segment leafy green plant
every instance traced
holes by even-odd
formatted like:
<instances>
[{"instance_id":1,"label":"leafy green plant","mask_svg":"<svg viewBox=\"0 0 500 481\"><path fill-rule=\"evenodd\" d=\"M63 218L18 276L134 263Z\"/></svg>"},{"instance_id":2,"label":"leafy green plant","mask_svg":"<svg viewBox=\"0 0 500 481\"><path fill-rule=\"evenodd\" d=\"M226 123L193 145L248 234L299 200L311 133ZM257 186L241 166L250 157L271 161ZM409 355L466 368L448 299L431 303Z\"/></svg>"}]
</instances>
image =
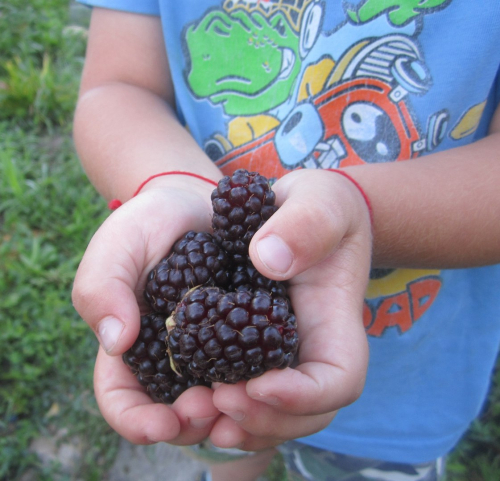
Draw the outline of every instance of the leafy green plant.
<instances>
[{"instance_id":1,"label":"leafy green plant","mask_svg":"<svg viewBox=\"0 0 500 481\"><path fill-rule=\"evenodd\" d=\"M31 121L38 127L64 126L71 117L75 102L85 43L85 29L67 26L69 8L67 0L33 1L21 0L15 4L0 4L0 69L0 119L14 119L23 124L27 121Z\"/></svg>"},{"instance_id":2,"label":"leafy green plant","mask_svg":"<svg viewBox=\"0 0 500 481\"><path fill-rule=\"evenodd\" d=\"M14 2L0 2L0 63L15 56L26 58L34 58L40 60L45 53L55 54L61 51L62 32L67 23L68 13L68 0L18 0Z\"/></svg>"},{"instance_id":3,"label":"leafy green plant","mask_svg":"<svg viewBox=\"0 0 500 481\"><path fill-rule=\"evenodd\" d=\"M456 449L450 456L448 460L448 481L495 481L500 479L500 360L492 377L492 385L489 397L479 418L473 422L472 426Z\"/></svg>"}]
</instances>

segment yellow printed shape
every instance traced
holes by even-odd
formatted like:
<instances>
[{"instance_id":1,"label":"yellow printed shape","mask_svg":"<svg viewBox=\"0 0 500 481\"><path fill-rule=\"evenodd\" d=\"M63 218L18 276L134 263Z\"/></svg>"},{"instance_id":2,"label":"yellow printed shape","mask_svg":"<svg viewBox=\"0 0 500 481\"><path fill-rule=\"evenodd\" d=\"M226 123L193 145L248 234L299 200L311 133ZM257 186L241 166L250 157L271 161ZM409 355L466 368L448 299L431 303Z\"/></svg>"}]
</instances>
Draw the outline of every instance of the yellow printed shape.
<instances>
[{"instance_id":1,"label":"yellow printed shape","mask_svg":"<svg viewBox=\"0 0 500 481\"><path fill-rule=\"evenodd\" d=\"M403 292L407 289L407 285L416 280L419 279L431 276L438 276L441 270L417 269L397 269L386 276L379 279L374 279L370 280L367 291L366 296L367 299L372 299L389 296L399 292Z\"/></svg>"},{"instance_id":2,"label":"yellow printed shape","mask_svg":"<svg viewBox=\"0 0 500 481\"><path fill-rule=\"evenodd\" d=\"M245 117L237 117L230 121L228 125L228 141L235 147L242 145L263 135L279 125L279 121L274 117L262 114L260 115Z\"/></svg>"},{"instance_id":3,"label":"yellow printed shape","mask_svg":"<svg viewBox=\"0 0 500 481\"><path fill-rule=\"evenodd\" d=\"M298 102L305 100L323 91L328 77L334 67L335 63L330 57L326 57L313 64L308 66L303 75L299 89L297 101Z\"/></svg>"},{"instance_id":4,"label":"yellow printed shape","mask_svg":"<svg viewBox=\"0 0 500 481\"><path fill-rule=\"evenodd\" d=\"M363 40L351 47L342 57L337 64L331 76L328 80L326 87L332 86L342 80L342 78L346 70L353 59L360 50L371 42L367 40Z\"/></svg>"},{"instance_id":5,"label":"yellow printed shape","mask_svg":"<svg viewBox=\"0 0 500 481\"><path fill-rule=\"evenodd\" d=\"M477 129L483 113L486 104L486 100L480 103L473 106L463 114L449 135L455 140L459 140L465 137L474 133Z\"/></svg>"}]
</instances>

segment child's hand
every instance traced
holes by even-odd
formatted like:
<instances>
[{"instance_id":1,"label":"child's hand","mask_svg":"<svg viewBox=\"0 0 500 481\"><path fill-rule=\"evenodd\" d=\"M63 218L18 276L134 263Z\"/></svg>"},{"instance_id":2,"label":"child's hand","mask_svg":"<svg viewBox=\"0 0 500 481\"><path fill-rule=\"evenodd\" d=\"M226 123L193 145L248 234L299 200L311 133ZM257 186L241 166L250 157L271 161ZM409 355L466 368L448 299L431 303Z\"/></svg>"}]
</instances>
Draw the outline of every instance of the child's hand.
<instances>
[{"instance_id":1,"label":"child's hand","mask_svg":"<svg viewBox=\"0 0 500 481\"><path fill-rule=\"evenodd\" d=\"M97 232L90 243L76 275L73 294L74 307L95 332L101 344L95 368L94 384L97 401L104 418L120 434L133 443L141 444L162 441L178 444L193 444L205 439L220 412L212 404L212 391L205 387L197 387L187 390L171 407L153 402L121 359L121 354L131 347L139 332L141 310L146 311L142 293L148 273L171 248L174 242L188 230L209 231L211 216L210 194L212 186L201 186L199 181L164 179L146 191L122 206L108 218Z\"/></svg>"},{"instance_id":2,"label":"child's hand","mask_svg":"<svg viewBox=\"0 0 500 481\"><path fill-rule=\"evenodd\" d=\"M351 182L339 174L321 171L302 170L289 173L273 186L280 208L253 238L250 248L251 257L258 270L268 277L278 280L289 279L289 291L299 327L299 364L295 369L273 370L256 379L234 385L221 385L216 389L213 399L215 406L228 415L220 417L211 432L211 440L216 446L227 447L237 446L249 450L262 449L295 438L314 433L326 427L333 418L336 410L353 402L362 392L367 367L368 349L362 318L363 299L369 275L371 251L371 232L369 212L361 194Z\"/></svg>"}]
</instances>

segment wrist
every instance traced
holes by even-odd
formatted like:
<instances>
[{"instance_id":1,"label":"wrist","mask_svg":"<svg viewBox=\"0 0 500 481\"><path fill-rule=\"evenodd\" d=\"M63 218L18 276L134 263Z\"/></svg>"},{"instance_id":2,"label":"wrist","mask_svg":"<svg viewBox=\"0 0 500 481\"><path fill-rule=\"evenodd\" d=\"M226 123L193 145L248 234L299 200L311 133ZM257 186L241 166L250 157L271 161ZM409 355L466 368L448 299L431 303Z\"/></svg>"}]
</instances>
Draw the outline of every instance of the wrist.
<instances>
[{"instance_id":1,"label":"wrist","mask_svg":"<svg viewBox=\"0 0 500 481\"><path fill-rule=\"evenodd\" d=\"M357 181L355 177L354 177L344 170L340 169L325 169L328 171L340 175L346 179L351 183L351 186L354 186L362 197L368 211L370 220L370 224L373 229L373 210L371 201L365 190L361 184Z\"/></svg>"},{"instance_id":2,"label":"wrist","mask_svg":"<svg viewBox=\"0 0 500 481\"><path fill-rule=\"evenodd\" d=\"M183 190L199 194L201 197L206 198L210 201L211 192L217 187L217 180L194 173L186 171L166 171L152 175L141 182L131 197L132 198L149 191L166 188ZM109 209L114 210L121 206L123 202L119 199L113 199L108 203Z\"/></svg>"}]
</instances>

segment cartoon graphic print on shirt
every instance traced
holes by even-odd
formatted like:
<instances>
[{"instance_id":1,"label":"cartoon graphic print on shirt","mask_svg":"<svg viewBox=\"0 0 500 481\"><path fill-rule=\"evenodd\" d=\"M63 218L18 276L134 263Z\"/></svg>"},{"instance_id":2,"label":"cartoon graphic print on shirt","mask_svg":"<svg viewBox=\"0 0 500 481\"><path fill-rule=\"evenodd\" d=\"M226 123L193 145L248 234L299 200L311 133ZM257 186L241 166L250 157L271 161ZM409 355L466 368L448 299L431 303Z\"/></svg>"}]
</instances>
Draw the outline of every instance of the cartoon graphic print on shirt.
<instances>
[{"instance_id":1,"label":"cartoon graphic print on shirt","mask_svg":"<svg viewBox=\"0 0 500 481\"><path fill-rule=\"evenodd\" d=\"M449 129L449 113L442 109L428 115L426 125L420 125L412 112L412 98L425 95L432 87L432 79L417 37L424 27L424 17L443 10L453 0L368 0L356 4L344 3L345 20L330 32L322 31L324 3L318 0L224 0L219 8L209 10L183 31L187 65L185 78L192 95L222 108L227 117L226 132L215 132L205 143L206 154L227 174L241 167L258 171L273 180L296 168L336 168L372 162L383 162L413 159L436 148ZM374 270L364 305L364 322L368 335L382 336L387 329L395 328L404 334L428 310L438 295L442 282L439 271L405 270ZM450 133L451 138L461 138L474 132L484 106L472 106Z\"/></svg>"}]
</instances>

